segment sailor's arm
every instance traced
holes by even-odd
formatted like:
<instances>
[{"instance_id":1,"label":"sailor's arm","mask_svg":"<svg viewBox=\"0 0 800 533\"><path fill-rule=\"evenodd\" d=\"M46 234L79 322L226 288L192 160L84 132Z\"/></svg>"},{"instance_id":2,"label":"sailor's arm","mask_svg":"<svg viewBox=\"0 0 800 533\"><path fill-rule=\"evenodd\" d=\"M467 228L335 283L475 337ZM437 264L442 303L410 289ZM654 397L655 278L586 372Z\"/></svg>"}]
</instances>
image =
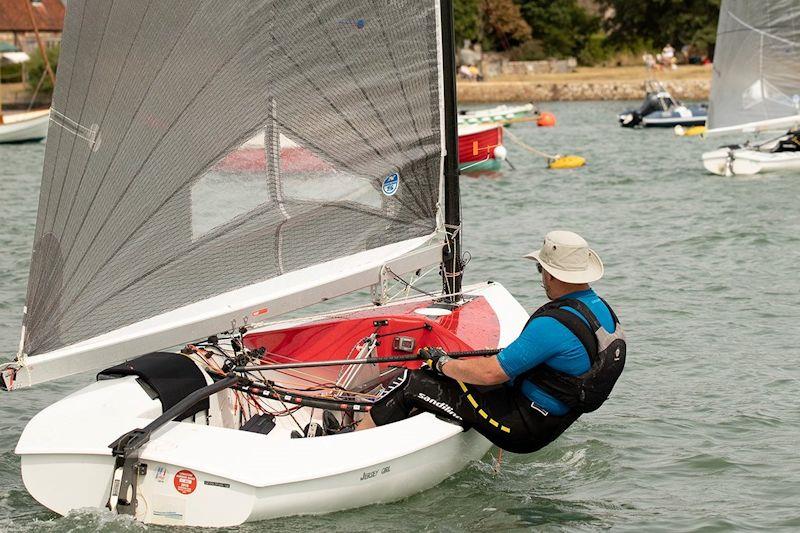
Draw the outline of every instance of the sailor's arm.
<instances>
[{"instance_id":1,"label":"sailor's arm","mask_svg":"<svg viewBox=\"0 0 800 533\"><path fill-rule=\"evenodd\" d=\"M442 373L446 376L451 378L468 384L483 385L494 385L503 383L509 380L509 378L500 366L496 356L482 357L470 359L449 359L442 367Z\"/></svg>"},{"instance_id":2,"label":"sailor's arm","mask_svg":"<svg viewBox=\"0 0 800 533\"><path fill-rule=\"evenodd\" d=\"M441 368L441 372L447 376L465 383L479 385L492 385L504 383L512 379L531 368L537 366L556 353L562 339L558 336L555 328L562 327L554 319L542 317L531 321L517 339L495 356L467 359L449 359Z\"/></svg>"}]
</instances>

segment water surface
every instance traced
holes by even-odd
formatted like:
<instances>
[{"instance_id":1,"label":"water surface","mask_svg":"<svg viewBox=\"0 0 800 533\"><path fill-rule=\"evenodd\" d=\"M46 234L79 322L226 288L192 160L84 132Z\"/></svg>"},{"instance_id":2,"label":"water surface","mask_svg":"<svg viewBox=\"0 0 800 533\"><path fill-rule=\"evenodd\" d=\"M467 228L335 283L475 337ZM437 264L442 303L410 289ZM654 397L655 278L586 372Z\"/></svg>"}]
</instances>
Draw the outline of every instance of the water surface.
<instances>
[{"instance_id":1,"label":"water surface","mask_svg":"<svg viewBox=\"0 0 800 533\"><path fill-rule=\"evenodd\" d=\"M533 265L519 257L537 246L548 229L570 229L583 234L605 262L607 275L594 287L615 307L629 336L628 364L612 398L600 411L583 417L550 447L528 456L505 454L497 474L489 456L431 490L398 503L321 516L282 519L239 527L236 531L402 531L525 530L715 531L765 529L800 530L800 410L796 399L800 376L797 334L800 321L800 176L786 172L751 178L723 178L704 173L699 154L733 138L716 141L674 137L669 130L623 130L616 125L615 113L636 103L547 103L558 119L557 128L539 129L529 124L514 125L513 133L542 151L584 155L589 163L584 169L547 171L542 160L508 142L509 158L517 169L462 179L465 245L472 257L466 272L466 283L491 279L503 283L529 309L545 302ZM40 506L25 492L13 448L26 422L42 408L92 380L89 373L0 397L0 529L29 532L164 531L97 511L81 511L62 519ZM10 355L16 350L30 255L44 145L0 146L0 352Z\"/></svg>"}]
</instances>

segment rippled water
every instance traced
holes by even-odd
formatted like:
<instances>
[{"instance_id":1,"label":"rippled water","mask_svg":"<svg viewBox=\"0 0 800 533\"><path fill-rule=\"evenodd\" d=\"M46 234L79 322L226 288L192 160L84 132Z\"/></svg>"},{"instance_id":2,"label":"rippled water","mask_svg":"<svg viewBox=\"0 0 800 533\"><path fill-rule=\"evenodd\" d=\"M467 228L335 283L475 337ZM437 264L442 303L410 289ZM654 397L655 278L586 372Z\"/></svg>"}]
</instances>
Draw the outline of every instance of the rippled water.
<instances>
[{"instance_id":1,"label":"rippled water","mask_svg":"<svg viewBox=\"0 0 800 533\"><path fill-rule=\"evenodd\" d=\"M589 166L572 171L548 171L541 161L509 142L509 157L517 169L462 179L466 246L472 254L465 281L500 280L529 309L544 302L532 265L518 257L538 245L544 232L559 227L583 233L604 260L608 274L595 287L615 307L629 335L628 365L611 401L598 412L583 417L550 447L528 456L505 455L499 473L494 473L490 456L433 489L399 503L322 516L283 519L240 527L241 531L274 530L288 531L463 530L542 530L719 531L734 529L800 529L800 411L798 407L800 306L800 176L788 173L749 178L722 178L704 173L699 159L701 152L725 141L676 138L668 131L629 131L617 127L614 115L627 103L549 103L559 122L554 130L516 124L512 132L540 150L584 155ZM37 504L24 490L13 449L26 421L42 408L92 379L87 374L0 397L0 529L27 531L161 531L94 510L59 518ZM43 145L0 146L0 346L6 355L15 352L34 224Z\"/></svg>"}]
</instances>

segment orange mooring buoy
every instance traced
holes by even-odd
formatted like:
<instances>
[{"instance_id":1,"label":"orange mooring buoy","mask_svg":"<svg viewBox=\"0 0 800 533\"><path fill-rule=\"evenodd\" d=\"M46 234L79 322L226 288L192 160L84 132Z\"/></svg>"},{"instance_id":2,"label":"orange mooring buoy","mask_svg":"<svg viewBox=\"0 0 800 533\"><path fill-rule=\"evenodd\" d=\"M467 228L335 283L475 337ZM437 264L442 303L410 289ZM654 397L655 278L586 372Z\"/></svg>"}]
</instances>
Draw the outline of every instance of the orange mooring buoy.
<instances>
[{"instance_id":1,"label":"orange mooring buoy","mask_svg":"<svg viewBox=\"0 0 800 533\"><path fill-rule=\"evenodd\" d=\"M556 122L556 118L552 113L548 112L541 112L537 121L537 126L542 127L550 127L555 126Z\"/></svg>"}]
</instances>

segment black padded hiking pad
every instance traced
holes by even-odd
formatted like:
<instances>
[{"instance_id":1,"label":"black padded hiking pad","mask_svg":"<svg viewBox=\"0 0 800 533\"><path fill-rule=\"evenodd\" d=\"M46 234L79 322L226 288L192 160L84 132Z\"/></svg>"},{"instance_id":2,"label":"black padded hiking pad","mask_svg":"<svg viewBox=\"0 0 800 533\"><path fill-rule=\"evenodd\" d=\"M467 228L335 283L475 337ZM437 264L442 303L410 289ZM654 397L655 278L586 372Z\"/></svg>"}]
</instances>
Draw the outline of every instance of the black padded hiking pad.
<instances>
[{"instance_id":1,"label":"black padded hiking pad","mask_svg":"<svg viewBox=\"0 0 800 533\"><path fill-rule=\"evenodd\" d=\"M166 411L191 393L207 385L204 374L190 358L179 354L166 352L154 352L133 359L101 371L97 376L98 380L134 375L139 377L156 392L162 404L162 412ZM204 399L186 413L185 418L209 408L209 399Z\"/></svg>"}]
</instances>

